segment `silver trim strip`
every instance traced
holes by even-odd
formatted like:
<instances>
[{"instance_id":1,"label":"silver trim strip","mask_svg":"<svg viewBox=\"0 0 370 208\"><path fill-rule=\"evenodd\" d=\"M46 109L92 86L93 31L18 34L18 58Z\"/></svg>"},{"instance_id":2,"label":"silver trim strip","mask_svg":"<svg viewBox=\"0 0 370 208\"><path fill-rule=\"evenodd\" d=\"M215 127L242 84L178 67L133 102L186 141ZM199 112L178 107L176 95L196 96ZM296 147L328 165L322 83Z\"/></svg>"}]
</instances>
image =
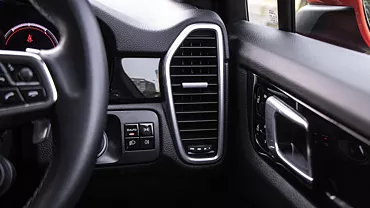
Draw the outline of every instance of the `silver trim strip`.
<instances>
[{"instance_id":1,"label":"silver trim strip","mask_svg":"<svg viewBox=\"0 0 370 208\"><path fill-rule=\"evenodd\" d=\"M320 117L336 126L354 137L361 141L370 146L370 140L369 140L351 129L340 123L322 113L310 106L296 98L290 94L279 88L275 86L277 88L286 95L295 101L311 111Z\"/></svg>"},{"instance_id":2,"label":"silver trim strip","mask_svg":"<svg viewBox=\"0 0 370 208\"><path fill-rule=\"evenodd\" d=\"M208 83L206 82L194 82L192 83L182 83L182 88L206 88L208 87Z\"/></svg>"},{"instance_id":3,"label":"silver trim strip","mask_svg":"<svg viewBox=\"0 0 370 208\"><path fill-rule=\"evenodd\" d=\"M56 88L54 82L50 73L45 63L39 55L33 53L27 52L18 51L0 50L0 71L2 70L10 81L11 87L16 87L21 86L14 82L13 82L5 67L1 62L10 62L16 64L24 64L32 66L34 70L36 70L41 79L42 85L46 91L47 96L47 100L43 102L38 102L29 104L25 104L11 107L0 108L0 116L7 115L11 115L17 113L21 113L48 108L49 107L56 102L58 97ZM27 85L20 85L23 86L29 86Z\"/></svg>"},{"instance_id":4,"label":"silver trim strip","mask_svg":"<svg viewBox=\"0 0 370 208\"><path fill-rule=\"evenodd\" d=\"M224 112L224 44L222 32L221 28L218 25L205 23L199 23L197 24L193 24L188 26L181 32L172 45L166 55L163 62L164 64L164 71L165 93L166 98L168 102L169 107L172 121L172 125L174 132L179 152L182 159L189 163L194 164L205 164L214 162L218 161L221 157L223 152ZM181 138L179 132L175 110L174 105L171 85L170 68L170 64L174 54L185 38L193 31L200 29L210 29L215 31L216 33L218 56L218 62L219 94L219 100L218 131L218 150L216 155L212 157L202 158L197 158L191 157L187 155L182 144Z\"/></svg>"},{"instance_id":5,"label":"silver trim strip","mask_svg":"<svg viewBox=\"0 0 370 208\"><path fill-rule=\"evenodd\" d=\"M325 120L331 123L349 134L361 141L370 146L370 140L361 135L344 125L327 116L314 108L298 99L280 88L271 83L270 84L279 90L284 94L295 101L311 111ZM254 74L253 75L254 82L253 85L253 91L254 93L254 88L257 83L257 79L258 75Z\"/></svg>"},{"instance_id":6,"label":"silver trim strip","mask_svg":"<svg viewBox=\"0 0 370 208\"><path fill-rule=\"evenodd\" d=\"M103 147L99 152L97 156L97 158L101 157L105 152L107 150L108 144L108 138L106 132L103 132Z\"/></svg>"},{"instance_id":7,"label":"silver trim strip","mask_svg":"<svg viewBox=\"0 0 370 208\"><path fill-rule=\"evenodd\" d=\"M308 163L307 172L302 170L292 163L289 159L285 157L284 153L280 151L280 150L276 133L276 121L275 116L277 112L306 130L307 134L309 130L309 125L306 119L301 115L290 107L285 104L274 96L270 96L266 102L266 108L265 113L266 119L266 139L269 150L276 156L282 160L286 164L296 172L310 182L314 181L313 180L312 176L311 157L309 143L307 140L307 165Z\"/></svg>"}]
</instances>

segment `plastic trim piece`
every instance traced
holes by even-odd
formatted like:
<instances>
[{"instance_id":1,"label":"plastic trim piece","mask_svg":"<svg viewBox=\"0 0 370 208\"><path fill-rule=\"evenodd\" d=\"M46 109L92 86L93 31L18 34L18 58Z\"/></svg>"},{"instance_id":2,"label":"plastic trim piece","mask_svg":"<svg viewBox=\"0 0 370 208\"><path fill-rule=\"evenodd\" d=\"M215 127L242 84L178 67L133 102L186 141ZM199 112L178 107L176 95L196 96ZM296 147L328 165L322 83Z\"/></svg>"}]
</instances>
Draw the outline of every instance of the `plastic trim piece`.
<instances>
[{"instance_id":1,"label":"plastic trim piece","mask_svg":"<svg viewBox=\"0 0 370 208\"><path fill-rule=\"evenodd\" d=\"M179 153L182 159L187 162L193 164L206 164L216 162L221 158L223 151L223 133L224 129L223 125L224 117L224 45L222 31L220 27L216 24L202 23L198 23L187 26L180 34L176 39L170 48L165 57L163 62L164 64L164 72L165 94L169 107L172 121L172 125L174 132ZM170 70L170 64L173 56L176 51L181 44L190 33L194 31L201 29L207 29L214 30L216 33L218 56L218 63L219 95L219 100L218 105L219 110L218 121L218 150L216 155L212 157L196 158L188 156L185 151L182 142L179 132L175 110L174 105L171 85Z\"/></svg>"},{"instance_id":2,"label":"plastic trim piece","mask_svg":"<svg viewBox=\"0 0 370 208\"><path fill-rule=\"evenodd\" d=\"M266 131L267 143L269 150L297 173L310 182L313 182L311 163L311 158L309 146L307 146L307 157L308 163L307 172L302 170L292 163L289 159L285 157L283 152L280 150L276 133L276 121L275 116L277 112L282 115L291 121L305 129L307 133L309 130L309 125L306 119L301 115L297 112L292 109L277 98L272 96L267 99L266 104Z\"/></svg>"},{"instance_id":3,"label":"plastic trim piece","mask_svg":"<svg viewBox=\"0 0 370 208\"><path fill-rule=\"evenodd\" d=\"M101 157L105 152L107 150L108 144L108 138L106 132L104 132L103 134L102 143L103 141L103 146L100 150L97 156L97 158Z\"/></svg>"}]
</instances>

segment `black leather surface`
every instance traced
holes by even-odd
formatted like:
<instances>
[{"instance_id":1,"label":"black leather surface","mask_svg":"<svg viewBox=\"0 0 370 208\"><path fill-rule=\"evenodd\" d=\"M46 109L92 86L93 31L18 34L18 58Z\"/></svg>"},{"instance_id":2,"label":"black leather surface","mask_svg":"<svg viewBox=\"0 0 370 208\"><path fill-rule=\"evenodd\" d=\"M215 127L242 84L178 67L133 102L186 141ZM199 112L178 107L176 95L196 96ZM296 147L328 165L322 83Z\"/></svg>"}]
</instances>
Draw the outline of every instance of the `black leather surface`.
<instances>
[{"instance_id":1,"label":"black leather surface","mask_svg":"<svg viewBox=\"0 0 370 208\"><path fill-rule=\"evenodd\" d=\"M74 0L33 0L32 2L58 29L61 35L60 45L49 51L41 51L40 55L46 63L54 80L58 94L58 99L55 105L52 121L53 128L54 152L53 159L41 184L25 207L46 207L50 208L71 207L75 205L87 184L91 173L94 167L99 145L105 122L108 97L108 81L106 60L104 47L97 21L86 1Z\"/></svg>"},{"instance_id":2,"label":"black leather surface","mask_svg":"<svg viewBox=\"0 0 370 208\"><path fill-rule=\"evenodd\" d=\"M89 1L93 8L95 15L109 26L114 33L116 40L118 51L129 52L135 52L148 53L152 52L161 53L166 53L176 38L185 27L194 23L213 23L218 25L222 28L224 35L224 42L227 43L227 37L227 33L224 24L219 16L214 11L198 9L189 5L168 0L157 1L137 0L133 1L97 0L91 0ZM229 50L226 43L225 48L225 59L229 59Z\"/></svg>"},{"instance_id":3,"label":"black leather surface","mask_svg":"<svg viewBox=\"0 0 370 208\"><path fill-rule=\"evenodd\" d=\"M229 29L231 33L231 38L237 47L232 49L238 54L238 65L259 75L267 79L323 113L364 136L360 138L364 143L370 144L370 140L363 138L365 137L370 138L370 84L370 72L369 68L370 64L370 56L299 35L272 29L267 27L240 21L235 24Z\"/></svg>"}]
</instances>

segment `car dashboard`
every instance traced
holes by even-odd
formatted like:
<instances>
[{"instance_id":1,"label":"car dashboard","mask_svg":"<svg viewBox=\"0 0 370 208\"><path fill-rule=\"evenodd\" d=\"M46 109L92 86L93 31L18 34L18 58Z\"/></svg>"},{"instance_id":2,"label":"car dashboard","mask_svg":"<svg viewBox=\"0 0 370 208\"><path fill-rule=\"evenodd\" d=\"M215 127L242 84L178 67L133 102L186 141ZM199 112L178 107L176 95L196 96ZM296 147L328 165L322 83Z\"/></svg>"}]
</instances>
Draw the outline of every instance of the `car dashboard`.
<instances>
[{"instance_id":1,"label":"car dashboard","mask_svg":"<svg viewBox=\"0 0 370 208\"><path fill-rule=\"evenodd\" d=\"M143 7L140 1L92 1L90 3L100 25L106 49L110 75L108 117L100 151L96 163L99 170L109 168L126 167L127 165L172 164L186 170L191 167L199 169L221 166L224 152L227 112L226 76L229 54L226 29L220 17L212 11L199 9L191 5L164 0L154 2L156 7L164 8L153 10L154 3L147 3ZM8 20L0 22L0 30L4 37L2 48L9 50L50 49L57 47L60 38L56 28L27 3L17 2L0 2L1 18Z\"/></svg>"},{"instance_id":2,"label":"car dashboard","mask_svg":"<svg viewBox=\"0 0 370 208\"><path fill-rule=\"evenodd\" d=\"M87 189L77 207L104 206L123 196L139 205L161 206L159 199L178 199L189 198L202 201L197 207L219 207L222 200L229 206L229 199L239 201L238 196L228 196L228 191L233 192L235 187L249 177L253 180L264 175L250 170L248 165L270 171L271 167L275 170L273 174L266 174L273 184L287 180L292 187L279 187L286 195L300 193L319 202L336 195L345 198L355 205L361 205L369 192L366 175L357 176L348 171L354 167L369 174L368 157L369 148L350 132L338 127L337 122L299 99L299 93L291 95L289 90L275 86L276 80L261 77L244 65L256 67L258 74L268 73L259 68L262 61L240 63L230 57L230 53L246 53L255 48L228 35L224 22L216 12L171 0L133 1L107 0L88 0L101 29L107 57L109 73L109 87L109 99L107 118L94 173ZM0 1L0 23L0 49L31 52L35 49L47 50L57 47L63 40L55 26L24 1ZM270 139L268 133L276 123L268 123L269 115L271 120L282 123L284 131L276 133L275 137L296 138L290 134L292 129L308 138L303 144L294 140L284 141L284 151L275 150L277 142ZM274 104L283 107L288 112L307 117L305 128L292 124L288 116L274 117ZM45 151L36 159L41 163L49 163L52 157L52 135L48 134L37 147ZM254 41L264 37L253 37L253 33L241 32ZM306 154L296 154L291 148L295 145ZM293 157L292 163L282 162L282 156ZM256 182L255 186L264 194L266 190ZM244 188L250 186L249 182L237 192L243 194ZM236 50L229 52L229 42ZM311 150L318 156L311 158ZM144 197L152 200L141 201ZM231 82L235 82L236 87L232 87ZM276 46L274 41L269 46ZM6 64L7 70L12 69ZM241 116L245 119L237 120Z\"/></svg>"},{"instance_id":3,"label":"car dashboard","mask_svg":"<svg viewBox=\"0 0 370 208\"><path fill-rule=\"evenodd\" d=\"M154 1L132 1L92 0L90 3L101 29L108 61L109 79L109 102L106 126L96 164L96 170L90 185L106 188L122 183L134 190L147 183L154 183L152 178L139 178L129 171L138 171L143 174L149 171L165 186L164 190L190 190L193 183L209 183L221 174L220 168L223 163L226 143L227 95L227 62L229 54L226 29L220 17L213 11L199 9L190 5L166 0ZM0 22L0 33L4 38L0 47L9 50L52 49L57 46L61 39L55 26L47 20L27 3L21 2L0 1L0 18L8 20ZM174 171L180 171L178 177L183 178L183 182L175 186L179 179L170 178ZM86 197L97 194L93 190L88 188ZM51 154L44 154L42 160L51 160ZM120 180L123 178L135 178L140 182L134 183L130 180ZM189 177L188 174L197 169L196 175ZM115 182L107 180L107 174L114 178ZM128 173L121 174L122 169L129 169ZM89 200L82 200L84 207ZM205 189L195 191L204 194ZM165 174L161 173L166 169L170 171ZM129 190L128 194L135 198ZM155 7L163 9L151 9ZM173 168L161 168L169 166ZM157 186L148 188L155 189ZM45 145L47 141L40 144Z\"/></svg>"}]
</instances>

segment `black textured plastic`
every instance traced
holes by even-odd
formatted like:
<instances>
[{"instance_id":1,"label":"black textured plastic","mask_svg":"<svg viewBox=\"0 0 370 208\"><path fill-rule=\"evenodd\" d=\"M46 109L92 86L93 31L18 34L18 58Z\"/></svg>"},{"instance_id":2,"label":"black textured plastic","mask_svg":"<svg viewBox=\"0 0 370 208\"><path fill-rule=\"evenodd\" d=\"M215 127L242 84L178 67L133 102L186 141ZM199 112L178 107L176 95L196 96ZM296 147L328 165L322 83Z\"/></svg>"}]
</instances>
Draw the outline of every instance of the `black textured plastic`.
<instances>
[{"instance_id":1,"label":"black textured plastic","mask_svg":"<svg viewBox=\"0 0 370 208\"><path fill-rule=\"evenodd\" d=\"M199 9L185 4L172 1L166 1L166 3L158 5L158 1L145 1L139 0L131 1L112 1L100 2L93 0L90 2L97 17L108 25L114 33L116 40L117 50L124 52L159 53L166 53L174 41L184 28L190 24L199 23L213 23L219 25L222 29L224 37L225 47L225 59L229 59L229 54L227 32L223 22L216 12ZM147 5L142 8L138 8L139 3ZM153 8L148 11L147 8ZM161 9L161 6L166 7Z\"/></svg>"}]
</instances>

